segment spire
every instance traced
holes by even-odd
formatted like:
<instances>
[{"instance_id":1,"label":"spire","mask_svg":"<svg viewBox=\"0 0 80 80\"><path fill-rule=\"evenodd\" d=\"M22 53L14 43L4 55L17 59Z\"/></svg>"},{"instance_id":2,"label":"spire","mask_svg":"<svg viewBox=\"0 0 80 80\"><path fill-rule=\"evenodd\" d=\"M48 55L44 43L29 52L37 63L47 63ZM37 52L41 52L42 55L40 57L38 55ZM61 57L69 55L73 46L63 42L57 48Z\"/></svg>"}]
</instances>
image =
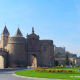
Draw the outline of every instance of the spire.
<instances>
[{"instance_id":1,"label":"spire","mask_svg":"<svg viewBox=\"0 0 80 80\"><path fill-rule=\"evenodd\" d=\"M22 37L23 36L19 28L19 26L14 36L17 37Z\"/></svg>"},{"instance_id":2,"label":"spire","mask_svg":"<svg viewBox=\"0 0 80 80\"><path fill-rule=\"evenodd\" d=\"M32 34L34 34L34 28L32 26Z\"/></svg>"},{"instance_id":3,"label":"spire","mask_svg":"<svg viewBox=\"0 0 80 80\"><path fill-rule=\"evenodd\" d=\"M6 24L1 34L9 34L9 32L6 26Z\"/></svg>"}]
</instances>

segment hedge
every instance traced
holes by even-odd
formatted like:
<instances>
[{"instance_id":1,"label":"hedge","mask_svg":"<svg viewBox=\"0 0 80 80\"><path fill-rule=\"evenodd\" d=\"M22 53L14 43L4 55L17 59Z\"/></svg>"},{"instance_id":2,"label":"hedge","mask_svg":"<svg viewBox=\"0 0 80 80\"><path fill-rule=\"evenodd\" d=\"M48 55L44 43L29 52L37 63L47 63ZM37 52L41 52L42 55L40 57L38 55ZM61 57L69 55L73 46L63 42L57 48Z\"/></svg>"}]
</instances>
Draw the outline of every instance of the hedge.
<instances>
[{"instance_id":1,"label":"hedge","mask_svg":"<svg viewBox=\"0 0 80 80\"><path fill-rule=\"evenodd\" d=\"M34 69L36 72L41 72L54 73L79 73L71 69L63 70L65 69L56 69L45 67L38 67Z\"/></svg>"}]
</instances>

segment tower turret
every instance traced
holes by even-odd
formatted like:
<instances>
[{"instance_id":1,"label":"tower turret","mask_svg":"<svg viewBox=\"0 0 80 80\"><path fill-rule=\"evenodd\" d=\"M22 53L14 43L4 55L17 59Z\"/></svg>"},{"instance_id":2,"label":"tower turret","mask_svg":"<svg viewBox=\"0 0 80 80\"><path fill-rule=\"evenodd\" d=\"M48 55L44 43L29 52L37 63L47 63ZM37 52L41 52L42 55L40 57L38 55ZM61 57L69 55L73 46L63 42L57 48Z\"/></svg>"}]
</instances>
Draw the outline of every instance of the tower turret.
<instances>
[{"instance_id":1,"label":"tower turret","mask_svg":"<svg viewBox=\"0 0 80 80\"><path fill-rule=\"evenodd\" d=\"M23 36L19 28L18 28L14 36L15 37L22 37Z\"/></svg>"},{"instance_id":2,"label":"tower turret","mask_svg":"<svg viewBox=\"0 0 80 80\"><path fill-rule=\"evenodd\" d=\"M1 34L1 47L4 48L7 44L8 42L9 32L6 26L6 24Z\"/></svg>"}]
</instances>

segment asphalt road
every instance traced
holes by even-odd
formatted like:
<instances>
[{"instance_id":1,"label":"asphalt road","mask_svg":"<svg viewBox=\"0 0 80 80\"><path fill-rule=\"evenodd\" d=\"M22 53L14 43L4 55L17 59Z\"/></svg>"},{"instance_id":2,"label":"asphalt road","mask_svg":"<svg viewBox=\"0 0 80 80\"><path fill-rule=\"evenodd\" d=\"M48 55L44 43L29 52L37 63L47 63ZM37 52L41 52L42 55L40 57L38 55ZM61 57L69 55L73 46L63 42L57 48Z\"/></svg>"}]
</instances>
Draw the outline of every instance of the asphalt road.
<instances>
[{"instance_id":1,"label":"asphalt road","mask_svg":"<svg viewBox=\"0 0 80 80\"><path fill-rule=\"evenodd\" d=\"M61 79L49 79L43 78L45 79L41 78L36 78L26 77L20 76L13 74L17 71L24 70L28 70L25 68L17 68L15 69L0 69L0 80L63 80Z\"/></svg>"}]
</instances>

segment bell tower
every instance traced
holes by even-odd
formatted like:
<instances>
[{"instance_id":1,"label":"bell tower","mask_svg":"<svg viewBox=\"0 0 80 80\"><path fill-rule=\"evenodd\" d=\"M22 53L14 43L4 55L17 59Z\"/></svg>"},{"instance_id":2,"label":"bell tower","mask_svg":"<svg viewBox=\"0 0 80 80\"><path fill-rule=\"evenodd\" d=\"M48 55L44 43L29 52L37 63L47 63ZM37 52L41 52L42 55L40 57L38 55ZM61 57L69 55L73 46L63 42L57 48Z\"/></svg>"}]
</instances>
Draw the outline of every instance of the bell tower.
<instances>
[{"instance_id":1,"label":"bell tower","mask_svg":"<svg viewBox=\"0 0 80 80\"><path fill-rule=\"evenodd\" d=\"M1 48L3 48L7 45L9 36L9 32L6 26L6 24L1 34Z\"/></svg>"}]
</instances>

